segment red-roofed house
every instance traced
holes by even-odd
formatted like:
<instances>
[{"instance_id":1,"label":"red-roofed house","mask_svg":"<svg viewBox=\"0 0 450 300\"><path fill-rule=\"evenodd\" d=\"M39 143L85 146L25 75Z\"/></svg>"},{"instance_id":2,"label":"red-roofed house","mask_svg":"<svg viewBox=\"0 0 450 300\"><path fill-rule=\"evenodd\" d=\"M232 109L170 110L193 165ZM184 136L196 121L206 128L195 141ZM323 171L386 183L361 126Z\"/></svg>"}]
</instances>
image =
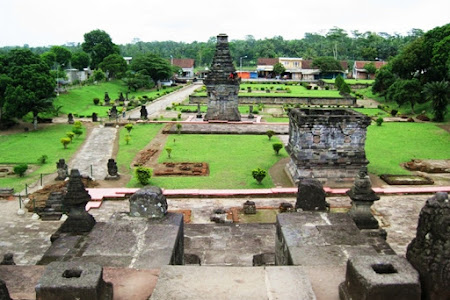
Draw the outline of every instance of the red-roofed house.
<instances>
[{"instance_id":1,"label":"red-roofed house","mask_svg":"<svg viewBox=\"0 0 450 300\"><path fill-rule=\"evenodd\" d=\"M182 77L186 77L190 78L194 77L194 67L195 61L194 59L184 58L171 58L171 64L180 67L182 70Z\"/></svg>"},{"instance_id":2,"label":"red-roofed house","mask_svg":"<svg viewBox=\"0 0 450 300\"><path fill-rule=\"evenodd\" d=\"M273 77L272 76L273 66L277 63L279 62L278 58L258 58L257 63L257 69L258 77L269 78Z\"/></svg>"},{"instance_id":3,"label":"red-roofed house","mask_svg":"<svg viewBox=\"0 0 450 300\"><path fill-rule=\"evenodd\" d=\"M366 64L373 63L378 71L381 67L387 64L387 62L383 61L355 61L353 67L353 77L356 79L374 79L375 75L376 74L368 74L367 70L363 69Z\"/></svg>"}]
</instances>

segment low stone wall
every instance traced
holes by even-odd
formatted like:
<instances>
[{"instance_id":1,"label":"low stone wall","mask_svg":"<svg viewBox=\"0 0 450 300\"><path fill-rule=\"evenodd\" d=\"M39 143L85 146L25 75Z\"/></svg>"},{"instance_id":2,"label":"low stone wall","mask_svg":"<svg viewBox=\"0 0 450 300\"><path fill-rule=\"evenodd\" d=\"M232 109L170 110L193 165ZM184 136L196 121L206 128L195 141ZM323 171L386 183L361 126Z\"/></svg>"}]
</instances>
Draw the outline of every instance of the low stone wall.
<instances>
[{"instance_id":1,"label":"low stone wall","mask_svg":"<svg viewBox=\"0 0 450 300\"><path fill-rule=\"evenodd\" d=\"M372 84L357 83L355 84L348 84L351 89L362 89L370 87ZM326 86L327 86L331 89L330 90L336 89L334 83L329 83L323 82L321 86L325 87Z\"/></svg>"},{"instance_id":2,"label":"low stone wall","mask_svg":"<svg viewBox=\"0 0 450 300\"><path fill-rule=\"evenodd\" d=\"M356 106L356 98L352 97L346 98L325 98L303 97L285 97L281 96L267 97L244 97L238 96L239 104L257 105L258 104L266 104L270 105L277 104L281 105L286 104L292 104L315 105L329 105L352 106ZM199 103L202 104L208 104L208 98L204 96L192 96L192 94L189 98L189 104L195 104Z\"/></svg>"}]
</instances>

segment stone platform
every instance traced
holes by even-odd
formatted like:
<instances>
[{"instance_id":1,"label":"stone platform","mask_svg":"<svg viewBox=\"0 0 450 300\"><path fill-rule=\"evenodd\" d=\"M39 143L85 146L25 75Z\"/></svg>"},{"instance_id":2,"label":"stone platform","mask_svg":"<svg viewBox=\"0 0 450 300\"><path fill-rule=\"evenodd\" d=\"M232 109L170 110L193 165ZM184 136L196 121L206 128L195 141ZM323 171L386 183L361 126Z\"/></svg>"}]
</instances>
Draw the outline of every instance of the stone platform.
<instances>
[{"instance_id":1,"label":"stone platform","mask_svg":"<svg viewBox=\"0 0 450 300\"><path fill-rule=\"evenodd\" d=\"M166 266L161 269L160 276L155 289L150 299L155 300L170 300L181 299L185 300L192 299L198 300L207 299L243 299L249 300L272 299L302 299L306 300L311 299L316 299L309 280L305 271L299 267L213 267L173 266Z\"/></svg>"},{"instance_id":2,"label":"stone platform","mask_svg":"<svg viewBox=\"0 0 450 300\"><path fill-rule=\"evenodd\" d=\"M395 254L385 240L375 234L371 231L360 231L356 226L349 214L337 213L298 212L296 213L286 213L277 215L277 232L275 256L277 265L316 266L345 266L349 258L358 255L364 255Z\"/></svg>"},{"instance_id":3,"label":"stone platform","mask_svg":"<svg viewBox=\"0 0 450 300\"><path fill-rule=\"evenodd\" d=\"M183 214L169 213L162 219L151 219L131 217L124 213L115 213L108 222L99 222L88 235L70 235L64 234L54 241L38 264L47 264L53 261L62 261L75 260L85 262L92 262L102 266L143 269L153 269L170 264L183 264Z\"/></svg>"}]
</instances>

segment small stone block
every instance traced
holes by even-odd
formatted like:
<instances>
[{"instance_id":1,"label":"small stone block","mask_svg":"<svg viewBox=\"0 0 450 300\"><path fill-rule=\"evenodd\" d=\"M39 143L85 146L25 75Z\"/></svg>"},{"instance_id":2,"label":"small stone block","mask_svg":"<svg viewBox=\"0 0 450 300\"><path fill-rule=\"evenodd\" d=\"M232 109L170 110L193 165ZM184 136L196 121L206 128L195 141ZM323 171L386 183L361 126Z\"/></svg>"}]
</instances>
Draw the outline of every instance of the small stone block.
<instances>
[{"instance_id":1,"label":"small stone block","mask_svg":"<svg viewBox=\"0 0 450 300\"><path fill-rule=\"evenodd\" d=\"M347 263L346 276L346 280L339 285L339 294L341 300L359 299L371 300L386 299L409 300L421 300L421 290L418 272L404 258L392 255L386 256L357 256L349 259Z\"/></svg>"},{"instance_id":2,"label":"small stone block","mask_svg":"<svg viewBox=\"0 0 450 300\"><path fill-rule=\"evenodd\" d=\"M77 299L84 300L93 300L97 299L105 300L113 298L113 293L112 284L103 281L103 270L101 266L92 263L70 262L52 262L47 267L35 288L36 294L36 298L44 300L48 299L55 300Z\"/></svg>"}]
</instances>

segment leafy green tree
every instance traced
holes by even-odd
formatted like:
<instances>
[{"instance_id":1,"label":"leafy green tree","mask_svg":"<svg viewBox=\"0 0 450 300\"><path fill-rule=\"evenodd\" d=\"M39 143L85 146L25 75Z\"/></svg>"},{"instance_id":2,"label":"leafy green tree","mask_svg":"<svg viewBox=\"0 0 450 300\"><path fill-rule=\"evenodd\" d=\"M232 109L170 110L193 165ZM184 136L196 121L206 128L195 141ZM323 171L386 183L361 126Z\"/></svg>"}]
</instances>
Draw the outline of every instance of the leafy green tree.
<instances>
[{"instance_id":1,"label":"leafy green tree","mask_svg":"<svg viewBox=\"0 0 450 300\"><path fill-rule=\"evenodd\" d=\"M335 83L334 83L336 88L339 90L340 90L343 83L345 82L342 76L340 75L338 75L335 79Z\"/></svg>"},{"instance_id":2,"label":"leafy green tree","mask_svg":"<svg viewBox=\"0 0 450 300\"><path fill-rule=\"evenodd\" d=\"M141 88L150 88L154 86L154 84L151 80L150 76L142 74L141 72L136 72L128 71L123 79L124 82L130 91L136 91Z\"/></svg>"},{"instance_id":3,"label":"leafy green tree","mask_svg":"<svg viewBox=\"0 0 450 300\"><path fill-rule=\"evenodd\" d=\"M369 75L373 75L375 74L377 70L375 64L372 62L365 64L363 68L366 70Z\"/></svg>"},{"instance_id":4,"label":"leafy green tree","mask_svg":"<svg viewBox=\"0 0 450 300\"><path fill-rule=\"evenodd\" d=\"M106 77L105 73L101 70L103 69L96 69L93 73L93 75L92 76L94 81L103 81Z\"/></svg>"},{"instance_id":5,"label":"leafy green tree","mask_svg":"<svg viewBox=\"0 0 450 300\"><path fill-rule=\"evenodd\" d=\"M381 126L384 121L385 120L381 117L380 117L375 120L377 125L377 126Z\"/></svg>"},{"instance_id":6,"label":"leafy green tree","mask_svg":"<svg viewBox=\"0 0 450 300\"><path fill-rule=\"evenodd\" d=\"M381 96L385 95L388 89L395 81L395 76L392 72L392 69L390 65L386 65L382 67L377 71L377 77L376 75L375 81L372 87L372 92L375 93L380 93Z\"/></svg>"},{"instance_id":7,"label":"leafy green tree","mask_svg":"<svg viewBox=\"0 0 450 300\"><path fill-rule=\"evenodd\" d=\"M279 63L276 63L273 67L273 73L278 76L284 73L286 70L283 64L282 64L278 62Z\"/></svg>"},{"instance_id":8,"label":"leafy green tree","mask_svg":"<svg viewBox=\"0 0 450 300\"><path fill-rule=\"evenodd\" d=\"M102 30L97 29L84 34L84 43L81 44L83 51L89 54L91 58L91 69L96 69L101 62L108 56L112 54L120 54L119 47L113 43L111 38L108 33Z\"/></svg>"},{"instance_id":9,"label":"leafy green tree","mask_svg":"<svg viewBox=\"0 0 450 300\"><path fill-rule=\"evenodd\" d=\"M30 112L33 114L33 119L34 129L37 130L37 117L39 112L43 112L53 108L53 101L55 82L53 78L50 74L49 67L38 55L34 54L28 49L15 49L8 53L3 63L4 74L12 80L3 77L3 82L8 81L3 97L3 112L9 117L15 117L20 118Z\"/></svg>"},{"instance_id":10,"label":"leafy green tree","mask_svg":"<svg viewBox=\"0 0 450 300\"><path fill-rule=\"evenodd\" d=\"M4 107L6 100L5 95L7 87L11 84L12 84L12 79L8 76L5 74L0 74L0 124L2 123L2 119L4 108Z\"/></svg>"},{"instance_id":11,"label":"leafy green tree","mask_svg":"<svg viewBox=\"0 0 450 300\"><path fill-rule=\"evenodd\" d=\"M42 54L41 55L41 59L47 64L50 69L54 67L55 67L56 61L56 57L55 53L51 52L52 51L48 51Z\"/></svg>"},{"instance_id":12,"label":"leafy green tree","mask_svg":"<svg viewBox=\"0 0 450 300\"><path fill-rule=\"evenodd\" d=\"M342 70L342 67L339 61L332 57L328 56L323 56L325 57L319 57L313 60L312 65L313 67L318 68L320 69L321 73L328 73Z\"/></svg>"},{"instance_id":13,"label":"leafy green tree","mask_svg":"<svg viewBox=\"0 0 450 300\"><path fill-rule=\"evenodd\" d=\"M450 94L450 85L448 81L440 81L438 82L430 82L425 85L423 91L426 99L432 102L432 107L434 114L434 121L441 122L445 120L445 116L447 113L447 105L449 104Z\"/></svg>"},{"instance_id":14,"label":"leafy green tree","mask_svg":"<svg viewBox=\"0 0 450 300\"><path fill-rule=\"evenodd\" d=\"M343 81L340 87L339 92L342 95L349 95L351 92L350 86L344 81Z\"/></svg>"},{"instance_id":15,"label":"leafy green tree","mask_svg":"<svg viewBox=\"0 0 450 300\"><path fill-rule=\"evenodd\" d=\"M68 66L72 56L72 53L67 48L60 46L52 46L50 50L51 53L54 53L55 57L55 60L58 65L62 67L64 66L66 67Z\"/></svg>"},{"instance_id":16,"label":"leafy green tree","mask_svg":"<svg viewBox=\"0 0 450 300\"><path fill-rule=\"evenodd\" d=\"M164 59L159 56L152 53L147 53L147 54L139 56L134 59L131 64L131 70L140 74L143 75L149 76L155 83L161 80L171 78L173 74L173 70L172 67L168 61Z\"/></svg>"},{"instance_id":17,"label":"leafy green tree","mask_svg":"<svg viewBox=\"0 0 450 300\"><path fill-rule=\"evenodd\" d=\"M412 113L415 113L414 108L415 104L425 102L426 99L421 95L421 91L422 87L418 79L414 78L409 80L398 80L393 83L388 90L387 95L388 98L397 102L400 106L406 103L409 103L411 107Z\"/></svg>"},{"instance_id":18,"label":"leafy green tree","mask_svg":"<svg viewBox=\"0 0 450 300\"><path fill-rule=\"evenodd\" d=\"M108 72L108 77L111 78L120 78L124 75L127 70L127 64L123 57L118 54L112 54L108 56L99 64L100 68L106 72Z\"/></svg>"},{"instance_id":19,"label":"leafy green tree","mask_svg":"<svg viewBox=\"0 0 450 300\"><path fill-rule=\"evenodd\" d=\"M81 52L76 52L72 54L72 58L71 63L72 67L77 69L80 70L80 71L89 66L90 60L89 55L85 52L83 51L79 51Z\"/></svg>"}]
</instances>

